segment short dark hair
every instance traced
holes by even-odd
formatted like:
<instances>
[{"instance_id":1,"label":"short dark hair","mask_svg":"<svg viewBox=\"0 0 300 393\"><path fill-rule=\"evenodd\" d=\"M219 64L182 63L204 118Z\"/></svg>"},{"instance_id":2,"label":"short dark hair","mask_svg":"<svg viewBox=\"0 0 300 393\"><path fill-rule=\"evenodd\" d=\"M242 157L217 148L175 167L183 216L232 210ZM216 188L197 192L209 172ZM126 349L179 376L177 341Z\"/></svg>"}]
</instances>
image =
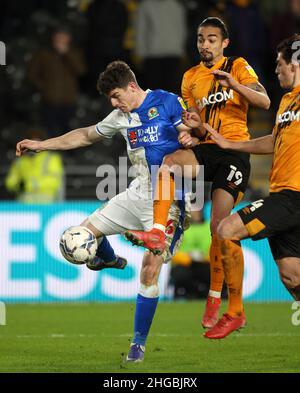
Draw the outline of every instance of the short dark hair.
<instances>
[{"instance_id":1,"label":"short dark hair","mask_svg":"<svg viewBox=\"0 0 300 393\"><path fill-rule=\"evenodd\" d=\"M230 37L229 36L228 30L225 24L220 18L214 17L208 17L202 21L198 27L203 27L210 26L218 28L222 31L221 32L223 40L224 40Z\"/></svg>"},{"instance_id":2,"label":"short dark hair","mask_svg":"<svg viewBox=\"0 0 300 393\"><path fill-rule=\"evenodd\" d=\"M294 35L280 42L277 47L277 53L281 53L282 54L282 58L286 61L287 64L291 63L292 59L293 56L296 50L299 49L300 43L300 35L298 34L294 34ZM293 44L296 42L299 42L299 45L297 47L293 48ZM300 64L300 60L298 57L297 59L296 59Z\"/></svg>"},{"instance_id":3,"label":"short dark hair","mask_svg":"<svg viewBox=\"0 0 300 393\"><path fill-rule=\"evenodd\" d=\"M128 64L123 61L118 60L112 62L108 64L105 70L99 76L97 83L97 90L101 93L107 95L113 90L117 88L123 88L127 87L130 82L135 82L137 85L137 81L135 75L131 69Z\"/></svg>"}]
</instances>

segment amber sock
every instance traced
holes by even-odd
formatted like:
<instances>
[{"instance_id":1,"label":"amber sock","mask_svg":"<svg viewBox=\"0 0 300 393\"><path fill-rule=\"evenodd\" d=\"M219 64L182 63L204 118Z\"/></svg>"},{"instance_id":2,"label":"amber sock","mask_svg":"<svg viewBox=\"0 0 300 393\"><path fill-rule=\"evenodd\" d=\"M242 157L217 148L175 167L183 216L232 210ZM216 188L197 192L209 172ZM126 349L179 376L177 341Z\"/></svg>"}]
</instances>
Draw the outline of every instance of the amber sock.
<instances>
[{"instance_id":1,"label":"amber sock","mask_svg":"<svg viewBox=\"0 0 300 393\"><path fill-rule=\"evenodd\" d=\"M165 172L159 174L158 179L158 183L156 186L155 196L153 205L154 223L154 228L164 231L167 224L169 210L174 199L175 191L175 183L173 174Z\"/></svg>"},{"instance_id":2,"label":"amber sock","mask_svg":"<svg viewBox=\"0 0 300 393\"><path fill-rule=\"evenodd\" d=\"M224 271L225 279L228 288L229 300L228 309L227 313L234 317L241 316L243 312L242 293L243 278L244 266L244 261L242 249L239 241L224 240L220 241L221 247L221 252Z\"/></svg>"},{"instance_id":3,"label":"amber sock","mask_svg":"<svg viewBox=\"0 0 300 393\"><path fill-rule=\"evenodd\" d=\"M221 257L221 253L220 242L217 236L213 234L210 249L210 287L209 296L216 297L220 297L223 285L224 277L224 273L222 261Z\"/></svg>"}]
</instances>

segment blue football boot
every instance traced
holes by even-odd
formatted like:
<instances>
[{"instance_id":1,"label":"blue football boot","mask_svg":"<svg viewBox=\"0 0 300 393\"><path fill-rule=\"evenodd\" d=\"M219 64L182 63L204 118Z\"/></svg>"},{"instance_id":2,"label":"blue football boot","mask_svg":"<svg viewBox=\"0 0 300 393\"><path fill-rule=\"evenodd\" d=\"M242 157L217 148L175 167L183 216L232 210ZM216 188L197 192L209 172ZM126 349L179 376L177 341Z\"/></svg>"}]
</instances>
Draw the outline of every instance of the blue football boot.
<instances>
[{"instance_id":1,"label":"blue football boot","mask_svg":"<svg viewBox=\"0 0 300 393\"><path fill-rule=\"evenodd\" d=\"M142 345L134 343L132 343L130 347L130 349L126 359L129 362L140 362L144 360L144 357L145 347Z\"/></svg>"},{"instance_id":2,"label":"blue football boot","mask_svg":"<svg viewBox=\"0 0 300 393\"><path fill-rule=\"evenodd\" d=\"M95 256L93 260L85 264L91 270L95 271L99 271L108 268L120 269L124 269L125 268L127 264L127 260L124 258L117 255L116 254L116 259L110 262L105 262L101 257L97 256Z\"/></svg>"}]
</instances>

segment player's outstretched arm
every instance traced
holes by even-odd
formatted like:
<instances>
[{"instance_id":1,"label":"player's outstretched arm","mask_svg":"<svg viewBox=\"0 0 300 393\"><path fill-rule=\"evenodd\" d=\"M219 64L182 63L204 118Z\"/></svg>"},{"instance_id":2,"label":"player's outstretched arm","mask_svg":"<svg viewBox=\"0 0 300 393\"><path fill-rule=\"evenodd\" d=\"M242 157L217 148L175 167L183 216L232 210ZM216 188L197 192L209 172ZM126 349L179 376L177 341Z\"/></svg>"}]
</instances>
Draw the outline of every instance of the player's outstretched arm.
<instances>
[{"instance_id":1,"label":"player's outstretched arm","mask_svg":"<svg viewBox=\"0 0 300 393\"><path fill-rule=\"evenodd\" d=\"M245 98L251 106L257 107L268 110L270 106L270 100L264 87L259 82L250 84L246 86L241 84L233 78L231 74L220 70L216 70L212 72L214 76L223 87L227 87L231 88L237 92Z\"/></svg>"},{"instance_id":2,"label":"player's outstretched arm","mask_svg":"<svg viewBox=\"0 0 300 393\"><path fill-rule=\"evenodd\" d=\"M210 134L211 139L217 143L221 148L245 152L255 154L272 154L274 150L274 139L272 134L262 137L254 139L247 141L231 141L226 139L208 124L204 122L203 126Z\"/></svg>"},{"instance_id":3,"label":"player's outstretched arm","mask_svg":"<svg viewBox=\"0 0 300 393\"><path fill-rule=\"evenodd\" d=\"M17 143L16 148L16 156L21 156L27 151L33 151L37 152L45 150L69 150L87 146L98 141L103 138L97 133L94 125L88 127L77 129L71 131L58 137L48 139L43 141L39 141L26 139L21 141Z\"/></svg>"}]
</instances>

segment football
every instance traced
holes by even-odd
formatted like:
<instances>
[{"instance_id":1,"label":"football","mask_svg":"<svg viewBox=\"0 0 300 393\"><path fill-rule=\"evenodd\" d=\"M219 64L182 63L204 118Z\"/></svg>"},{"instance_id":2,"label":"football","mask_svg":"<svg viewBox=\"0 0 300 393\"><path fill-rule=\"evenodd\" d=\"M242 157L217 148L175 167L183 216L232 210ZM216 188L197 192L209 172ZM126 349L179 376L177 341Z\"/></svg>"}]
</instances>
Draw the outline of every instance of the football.
<instances>
[{"instance_id":1,"label":"football","mask_svg":"<svg viewBox=\"0 0 300 393\"><path fill-rule=\"evenodd\" d=\"M69 228L65 230L61 237L60 242L60 250L64 258L68 261L74 264L84 264L91 261L95 257L98 243L96 238L92 232L88 228L81 226L75 226Z\"/></svg>"}]
</instances>

